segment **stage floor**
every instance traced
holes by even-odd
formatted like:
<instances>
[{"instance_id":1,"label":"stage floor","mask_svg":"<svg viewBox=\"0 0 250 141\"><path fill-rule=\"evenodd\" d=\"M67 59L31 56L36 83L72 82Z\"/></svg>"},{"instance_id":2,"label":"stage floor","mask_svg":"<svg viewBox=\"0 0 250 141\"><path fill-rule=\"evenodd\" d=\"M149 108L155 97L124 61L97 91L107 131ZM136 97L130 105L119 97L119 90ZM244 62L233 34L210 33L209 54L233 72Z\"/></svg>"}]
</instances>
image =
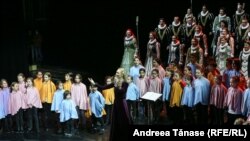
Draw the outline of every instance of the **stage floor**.
<instances>
[{"instance_id":1,"label":"stage floor","mask_svg":"<svg viewBox=\"0 0 250 141\"><path fill-rule=\"evenodd\" d=\"M79 131L79 134L75 135L74 135L71 137L67 137L62 134L57 134L52 131L52 129L46 132L41 130L41 131L39 134L35 133L0 133L0 141L73 141L71 140L78 141L107 141L109 140L109 136L110 126L107 126L105 130L104 134L100 135L98 133L94 133L94 134L87 131Z\"/></svg>"},{"instance_id":2,"label":"stage floor","mask_svg":"<svg viewBox=\"0 0 250 141\"><path fill-rule=\"evenodd\" d=\"M71 140L78 141L109 141L110 127L110 125L109 125L105 127L105 129L104 134L101 135L97 133L92 133L88 130L80 130L79 133L77 133L71 137L67 137L62 134L57 134L53 129L49 129L47 132L41 129L39 134L33 133L2 133L1 129L0 132L0 141L73 141ZM172 124L165 116L161 115L161 117L158 123L154 123L157 125L170 125ZM143 118L141 119L137 119L134 123L137 125L147 125L147 119Z\"/></svg>"}]
</instances>

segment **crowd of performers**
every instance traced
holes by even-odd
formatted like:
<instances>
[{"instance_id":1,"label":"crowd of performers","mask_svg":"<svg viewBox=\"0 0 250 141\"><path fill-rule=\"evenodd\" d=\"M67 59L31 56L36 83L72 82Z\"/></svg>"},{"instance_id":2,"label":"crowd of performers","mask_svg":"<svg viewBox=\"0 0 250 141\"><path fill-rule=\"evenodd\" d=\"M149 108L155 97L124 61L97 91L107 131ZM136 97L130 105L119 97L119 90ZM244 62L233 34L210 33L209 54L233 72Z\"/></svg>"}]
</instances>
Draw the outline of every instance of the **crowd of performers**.
<instances>
[{"instance_id":1,"label":"crowd of performers","mask_svg":"<svg viewBox=\"0 0 250 141\"><path fill-rule=\"evenodd\" d=\"M121 67L124 68L124 73L133 79L135 85L133 98L128 98L132 95L129 86L126 96L128 107L131 112L132 119L137 116L133 113L143 108L135 104L147 92L153 92L163 94L161 99L150 105L143 105L152 109L150 110L145 110L145 115L152 120L157 122L160 111L165 110L169 119L175 124L227 124L232 125L237 118L241 118L249 122L250 120L250 101L249 96L250 58L250 36L249 15L244 11L245 4L238 3L236 13L231 17L226 15L224 7L219 9L219 14L216 16L209 11L204 4L201 11L196 18L190 9L187 10L182 23L179 17L175 16L173 22L168 26L163 18L159 19L159 24L154 30L149 33L145 63L141 65L138 53L139 49L136 41L136 37L131 29L127 29L124 40L124 54L122 60ZM147 111L152 113L146 113Z\"/></svg>"},{"instance_id":2,"label":"crowd of performers","mask_svg":"<svg viewBox=\"0 0 250 141\"><path fill-rule=\"evenodd\" d=\"M25 131L29 132L34 131L39 133L42 126L47 131L52 123L56 123L55 128L58 133L64 133L68 136L72 136L78 128L86 128L86 120L91 118L92 128L91 132L99 132L101 135L104 131L104 126L111 124L110 140L118 141L122 139L126 140L129 137L123 133L129 129L129 125L133 124L136 120L145 118L149 119L149 124L158 123L162 110L166 114L167 118L175 124L200 125L205 125L209 124L218 125L226 124L231 125L235 124L235 120L239 118L246 121L246 123L250 121L250 64L248 63L250 59L250 28L248 20L248 14L244 12L244 5L239 3L236 11L232 19L226 15L225 11L222 7L215 19L213 15L204 4L202 10L196 18L192 13L191 9L188 9L182 24L178 16L174 17L174 21L168 27L163 19L159 19L159 24L155 30L149 33L149 39L147 47L146 59L144 65L141 61L138 55L138 47L135 36L130 28L128 29L124 38L124 54L122 59L121 68L117 69L116 74L105 78L105 86L100 85L91 78L88 79L90 83L89 92L86 86L82 81L82 76L78 74L73 75L70 73L65 74L65 82L60 81L55 84L51 79L51 75L49 72L43 73L38 71L35 80L31 77L26 78L22 73L17 75L17 82L12 82L9 87L7 80L1 79L0 100L0 126L6 133L14 131L20 133ZM146 92L153 92L163 94L156 102L149 102L141 98ZM54 118L57 122L51 122Z\"/></svg>"},{"instance_id":3,"label":"crowd of performers","mask_svg":"<svg viewBox=\"0 0 250 141\"><path fill-rule=\"evenodd\" d=\"M89 85L89 91L87 91L86 85L82 83L82 77L79 73L74 76L74 83L72 80L72 73L65 74L65 82L59 81L55 84L51 79L51 74L48 72L43 73L38 70L35 80L31 77L25 78L24 74L21 73L17 75L17 82L12 82L9 87L7 79L1 79L0 100L0 129L3 129L3 133L25 133L23 132L32 133L30 132L40 133L41 127L45 132L52 128L59 134L63 133L67 136L71 136L79 131L78 129L82 129L87 128L87 120L91 122L91 132L94 133L98 132L103 135L104 131L104 121L101 116L106 114L104 107L106 102L108 109L109 105L113 104L114 96L104 99L103 95L98 91L96 85ZM105 124L110 124L110 113L106 116ZM97 126L99 121L101 126ZM111 109L106 110L110 112Z\"/></svg>"}]
</instances>

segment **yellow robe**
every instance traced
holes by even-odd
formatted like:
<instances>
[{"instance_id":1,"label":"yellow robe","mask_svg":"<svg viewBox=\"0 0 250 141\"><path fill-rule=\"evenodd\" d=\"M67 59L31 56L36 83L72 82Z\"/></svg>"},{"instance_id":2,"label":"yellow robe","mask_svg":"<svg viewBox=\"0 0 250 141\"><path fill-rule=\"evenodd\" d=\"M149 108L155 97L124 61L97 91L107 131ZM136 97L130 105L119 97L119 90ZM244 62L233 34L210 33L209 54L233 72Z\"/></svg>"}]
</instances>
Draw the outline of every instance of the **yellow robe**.
<instances>
[{"instance_id":1,"label":"yellow robe","mask_svg":"<svg viewBox=\"0 0 250 141\"><path fill-rule=\"evenodd\" d=\"M68 90L71 91L72 82L71 81L67 81L63 84L64 90Z\"/></svg>"},{"instance_id":2,"label":"yellow robe","mask_svg":"<svg viewBox=\"0 0 250 141\"><path fill-rule=\"evenodd\" d=\"M53 98L54 94L55 90L56 92L56 87L54 83L50 80L47 82L43 82L42 88L41 89L40 96L42 103L52 103Z\"/></svg>"},{"instance_id":3,"label":"yellow robe","mask_svg":"<svg viewBox=\"0 0 250 141\"><path fill-rule=\"evenodd\" d=\"M209 80L210 84L210 86L213 86L215 83L215 78L214 80L215 75L211 72L210 71L207 75L207 79Z\"/></svg>"},{"instance_id":4,"label":"yellow robe","mask_svg":"<svg viewBox=\"0 0 250 141\"><path fill-rule=\"evenodd\" d=\"M104 95L105 103L105 104L110 105L112 105L114 102L115 95L114 92L114 88L108 88L110 89L106 89L102 91L103 97Z\"/></svg>"},{"instance_id":5,"label":"yellow robe","mask_svg":"<svg viewBox=\"0 0 250 141\"><path fill-rule=\"evenodd\" d=\"M174 82L171 89L172 89L171 94L170 103L170 107L175 107L173 106L180 107L182 97L183 91L183 87L182 89L180 82L182 81L180 80L176 81L174 81Z\"/></svg>"},{"instance_id":6,"label":"yellow robe","mask_svg":"<svg viewBox=\"0 0 250 141\"><path fill-rule=\"evenodd\" d=\"M38 89L39 93L40 93L43 83L43 79L41 78L42 79L38 78L37 78L35 79L34 80L34 86Z\"/></svg>"}]
</instances>

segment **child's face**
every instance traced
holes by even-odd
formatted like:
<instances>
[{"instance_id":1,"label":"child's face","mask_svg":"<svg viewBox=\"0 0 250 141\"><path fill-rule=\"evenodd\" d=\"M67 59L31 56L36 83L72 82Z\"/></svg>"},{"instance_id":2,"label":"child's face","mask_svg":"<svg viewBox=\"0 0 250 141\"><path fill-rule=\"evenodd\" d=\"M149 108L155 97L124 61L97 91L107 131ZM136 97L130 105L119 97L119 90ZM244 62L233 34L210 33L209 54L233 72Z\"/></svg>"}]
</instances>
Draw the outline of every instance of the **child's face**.
<instances>
[{"instance_id":1,"label":"child's face","mask_svg":"<svg viewBox=\"0 0 250 141\"><path fill-rule=\"evenodd\" d=\"M195 57L193 56L190 57L190 62L194 64L195 62Z\"/></svg>"},{"instance_id":2,"label":"child's face","mask_svg":"<svg viewBox=\"0 0 250 141\"><path fill-rule=\"evenodd\" d=\"M152 74L152 78L156 78L158 75L159 74L155 71L152 71L151 76Z\"/></svg>"},{"instance_id":3,"label":"child's face","mask_svg":"<svg viewBox=\"0 0 250 141\"><path fill-rule=\"evenodd\" d=\"M221 82L221 80L217 77L214 78L216 84L220 84Z\"/></svg>"},{"instance_id":4,"label":"child's face","mask_svg":"<svg viewBox=\"0 0 250 141\"><path fill-rule=\"evenodd\" d=\"M3 88L7 88L8 87L8 83L6 81L2 81L2 86Z\"/></svg>"},{"instance_id":5,"label":"child's face","mask_svg":"<svg viewBox=\"0 0 250 141\"><path fill-rule=\"evenodd\" d=\"M29 87L33 86L33 82L29 79L27 81L27 86Z\"/></svg>"},{"instance_id":6,"label":"child's face","mask_svg":"<svg viewBox=\"0 0 250 141\"><path fill-rule=\"evenodd\" d=\"M166 71L165 73L166 77L170 77L171 76L171 72L167 70Z\"/></svg>"},{"instance_id":7,"label":"child's face","mask_svg":"<svg viewBox=\"0 0 250 141\"><path fill-rule=\"evenodd\" d=\"M92 92L93 90L94 92L97 91L97 87L95 86L93 86L92 88Z\"/></svg>"},{"instance_id":8,"label":"child's face","mask_svg":"<svg viewBox=\"0 0 250 141\"><path fill-rule=\"evenodd\" d=\"M232 68L232 62L227 61L226 64L227 68Z\"/></svg>"},{"instance_id":9,"label":"child's face","mask_svg":"<svg viewBox=\"0 0 250 141\"><path fill-rule=\"evenodd\" d=\"M109 77L106 81L107 86L108 85L112 83L112 81Z\"/></svg>"},{"instance_id":10,"label":"child's face","mask_svg":"<svg viewBox=\"0 0 250 141\"><path fill-rule=\"evenodd\" d=\"M187 69L189 68L185 68L184 71L185 76L186 75L190 75L191 72Z\"/></svg>"},{"instance_id":11,"label":"child's face","mask_svg":"<svg viewBox=\"0 0 250 141\"><path fill-rule=\"evenodd\" d=\"M175 73L173 79L175 80L179 80L180 79L180 75L177 73Z\"/></svg>"},{"instance_id":12,"label":"child's face","mask_svg":"<svg viewBox=\"0 0 250 141\"><path fill-rule=\"evenodd\" d=\"M63 83L59 83L58 88L58 89L62 90L63 88Z\"/></svg>"},{"instance_id":13,"label":"child's face","mask_svg":"<svg viewBox=\"0 0 250 141\"><path fill-rule=\"evenodd\" d=\"M44 75L44 81L46 82L50 80L50 77L48 75Z\"/></svg>"},{"instance_id":14,"label":"child's face","mask_svg":"<svg viewBox=\"0 0 250 141\"><path fill-rule=\"evenodd\" d=\"M153 67L158 67L159 65L154 59L153 62Z\"/></svg>"},{"instance_id":15,"label":"child's face","mask_svg":"<svg viewBox=\"0 0 250 141\"><path fill-rule=\"evenodd\" d=\"M185 82L188 84L192 83L191 82L189 79L185 78Z\"/></svg>"},{"instance_id":16,"label":"child's face","mask_svg":"<svg viewBox=\"0 0 250 141\"><path fill-rule=\"evenodd\" d=\"M65 79L66 81L70 80L70 76L69 75L65 75Z\"/></svg>"},{"instance_id":17,"label":"child's face","mask_svg":"<svg viewBox=\"0 0 250 141\"><path fill-rule=\"evenodd\" d=\"M143 71L140 71L139 73L141 78L142 76L142 79L145 75L145 72Z\"/></svg>"},{"instance_id":18,"label":"child's face","mask_svg":"<svg viewBox=\"0 0 250 141\"><path fill-rule=\"evenodd\" d=\"M81 79L80 80L79 76L76 76L75 78L75 82L78 83L80 83Z\"/></svg>"},{"instance_id":19,"label":"child's face","mask_svg":"<svg viewBox=\"0 0 250 141\"><path fill-rule=\"evenodd\" d=\"M237 86L237 82L236 82L232 79L230 79L230 86L234 88L238 87Z\"/></svg>"},{"instance_id":20,"label":"child's face","mask_svg":"<svg viewBox=\"0 0 250 141\"><path fill-rule=\"evenodd\" d=\"M11 88L15 91L18 91L19 87L19 86L20 85L16 84Z\"/></svg>"},{"instance_id":21,"label":"child's face","mask_svg":"<svg viewBox=\"0 0 250 141\"><path fill-rule=\"evenodd\" d=\"M69 93L66 97L66 99L70 99L71 97L71 95Z\"/></svg>"},{"instance_id":22,"label":"child's face","mask_svg":"<svg viewBox=\"0 0 250 141\"><path fill-rule=\"evenodd\" d=\"M233 61L232 66L233 69L237 69L237 66L235 65L237 65L235 61L234 63Z\"/></svg>"},{"instance_id":23,"label":"child's face","mask_svg":"<svg viewBox=\"0 0 250 141\"><path fill-rule=\"evenodd\" d=\"M137 58L135 58L134 63L137 67L140 63L140 60Z\"/></svg>"},{"instance_id":24,"label":"child's face","mask_svg":"<svg viewBox=\"0 0 250 141\"><path fill-rule=\"evenodd\" d=\"M127 77L127 81L126 79L127 83L131 83L132 81L131 77Z\"/></svg>"},{"instance_id":25,"label":"child's face","mask_svg":"<svg viewBox=\"0 0 250 141\"><path fill-rule=\"evenodd\" d=\"M18 82L21 83L19 82L24 82L24 80L23 76L17 76Z\"/></svg>"},{"instance_id":26,"label":"child's face","mask_svg":"<svg viewBox=\"0 0 250 141\"><path fill-rule=\"evenodd\" d=\"M42 72L38 72L37 74L37 78L40 78L40 80L43 76Z\"/></svg>"},{"instance_id":27,"label":"child's face","mask_svg":"<svg viewBox=\"0 0 250 141\"><path fill-rule=\"evenodd\" d=\"M199 78L203 75L202 74L201 71L197 69L196 72L196 77Z\"/></svg>"}]
</instances>

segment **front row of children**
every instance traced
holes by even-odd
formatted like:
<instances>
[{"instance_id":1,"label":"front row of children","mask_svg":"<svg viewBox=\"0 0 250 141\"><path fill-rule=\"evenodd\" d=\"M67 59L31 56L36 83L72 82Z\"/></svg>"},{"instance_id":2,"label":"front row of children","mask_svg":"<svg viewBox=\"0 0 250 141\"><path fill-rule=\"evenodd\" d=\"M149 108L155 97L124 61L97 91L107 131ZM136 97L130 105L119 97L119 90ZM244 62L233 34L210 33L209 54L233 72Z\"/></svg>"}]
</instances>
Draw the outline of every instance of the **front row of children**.
<instances>
[{"instance_id":1,"label":"front row of children","mask_svg":"<svg viewBox=\"0 0 250 141\"><path fill-rule=\"evenodd\" d=\"M8 89L8 85L6 80L1 80L0 99L0 129L3 128L6 132L10 132L13 124L12 120L14 121L16 129L15 128L16 133L24 133L24 117L27 117L27 132L32 131L33 125L33 121L35 126L35 130L38 134L40 132L39 127L38 113L38 109L43 108L39 93L36 87L33 86L33 78L27 78L26 87L26 91L24 95L20 90L20 84L14 81L11 85L10 90ZM51 111L55 111L57 118L57 122L58 128L62 133L63 129L66 136L72 136L75 132L74 127L74 123L75 119L78 119L78 116L75 102L71 98L71 92L68 90L63 90L63 84L60 80L57 85L57 90L54 95L51 108ZM91 84L90 89L89 99L91 115L93 125L93 130L96 131L98 130L97 122L100 122L101 126L98 133L103 134L104 132L104 125L103 121L102 116L104 110L105 100L101 93L97 90L97 86Z\"/></svg>"}]
</instances>

